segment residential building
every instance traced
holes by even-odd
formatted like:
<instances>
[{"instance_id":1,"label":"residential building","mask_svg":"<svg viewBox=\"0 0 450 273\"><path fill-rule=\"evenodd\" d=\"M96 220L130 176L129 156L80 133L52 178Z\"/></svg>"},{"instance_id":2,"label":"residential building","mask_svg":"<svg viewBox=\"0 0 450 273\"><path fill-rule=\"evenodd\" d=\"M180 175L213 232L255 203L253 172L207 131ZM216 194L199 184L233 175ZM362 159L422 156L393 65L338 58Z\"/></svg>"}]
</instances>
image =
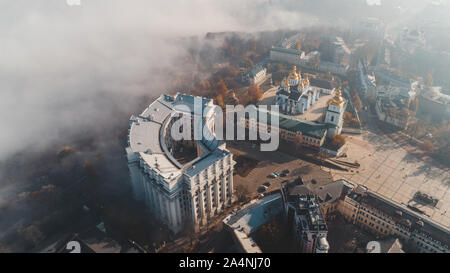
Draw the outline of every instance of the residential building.
<instances>
[{"instance_id":1,"label":"residential building","mask_svg":"<svg viewBox=\"0 0 450 273\"><path fill-rule=\"evenodd\" d=\"M267 78L267 69L261 65L257 64L246 72L241 75L241 81L250 84L254 84L259 85L264 82Z\"/></svg>"},{"instance_id":2,"label":"residential building","mask_svg":"<svg viewBox=\"0 0 450 273\"><path fill-rule=\"evenodd\" d=\"M317 197L313 194L304 194L301 186L293 183L281 185L281 193L283 201L283 209L287 224L296 239L298 243L298 251L305 253L327 253L329 249L329 245L327 239L327 235L328 231L325 219Z\"/></svg>"}]
</instances>

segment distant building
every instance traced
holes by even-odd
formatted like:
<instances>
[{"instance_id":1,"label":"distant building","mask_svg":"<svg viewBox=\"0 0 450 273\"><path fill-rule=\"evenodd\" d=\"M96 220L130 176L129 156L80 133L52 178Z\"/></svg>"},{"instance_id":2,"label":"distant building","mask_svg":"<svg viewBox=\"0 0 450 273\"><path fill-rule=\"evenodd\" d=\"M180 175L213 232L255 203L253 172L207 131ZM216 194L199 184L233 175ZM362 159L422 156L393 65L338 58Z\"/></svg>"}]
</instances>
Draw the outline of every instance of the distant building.
<instances>
[{"instance_id":1,"label":"distant building","mask_svg":"<svg viewBox=\"0 0 450 273\"><path fill-rule=\"evenodd\" d=\"M374 98L376 98L377 94L377 91L376 78L374 74L369 74L367 70L364 66L362 62L358 62L359 89L360 93L364 95L365 96L370 96Z\"/></svg>"},{"instance_id":2,"label":"distant building","mask_svg":"<svg viewBox=\"0 0 450 273\"><path fill-rule=\"evenodd\" d=\"M287 223L298 242L298 249L304 253L327 253L329 249L329 245L327 239L327 235L328 231L325 219L317 197L312 194L303 194L302 190L298 191L296 185L288 184L281 188L281 193L283 200L283 205L284 213Z\"/></svg>"},{"instance_id":3,"label":"distant building","mask_svg":"<svg viewBox=\"0 0 450 273\"><path fill-rule=\"evenodd\" d=\"M353 28L353 33L361 35L372 35L376 37L384 37L385 31L385 26L383 22L378 18L370 17L362 19L361 19L358 24L356 24Z\"/></svg>"},{"instance_id":4,"label":"distant building","mask_svg":"<svg viewBox=\"0 0 450 273\"><path fill-rule=\"evenodd\" d=\"M241 79L242 82L250 84L254 84L259 85L267 79L267 69L261 65L257 64L246 72L242 74Z\"/></svg>"},{"instance_id":5,"label":"distant building","mask_svg":"<svg viewBox=\"0 0 450 273\"><path fill-rule=\"evenodd\" d=\"M333 94L335 91L335 87L334 87L332 82L329 80L317 78L310 78L309 81L309 85L312 87L316 88L319 93L323 93L329 95Z\"/></svg>"},{"instance_id":6,"label":"distant building","mask_svg":"<svg viewBox=\"0 0 450 273\"><path fill-rule=\"evenodd\" d=\"M270 50L270 61L281 62L295 65L299 64L301 59L305 57L305 52L293 49L280 47L272 47Z\"/></svg>"},{"instance_id":7,"label":"distant building","mask_svg":"<svg viewBox=\"0 0 450 273\"><path fill-rule=\"evenodd\" d=\"M377 94L376 101L375 109L379 120L403 129L406 129L409 124L412 117L408 108L410 104L414 99L418 90L418 82L413 82L410 89L401 87L384 86L379 89Z\"/></svg>"},{"instance_id":8,"label":"distant building","mask_svg":"<svg viewBox=\"0 0 450 273\"><path fill-rule=\"evenodd\" d=\"M224 142L216 139L214 132L214 105L212 100L183 94L178 94L174 96L162 95L152 103L138 116L130 117L128 141L126 152L134 197L145 202L151 213L158 217L173 233L177 233L184 228L192 228L198 231L200 227L206 224L209 218L222 211L231 204L233 196L233 174L234 162L231 153L227 150ZM184 119L191 124L191 139L194 139L195 122L198 122L207 129L199 133L201 140L189 140L175 141L171 136L171 128L179 119ZM199 106L199 115L193 108Z\"/></svg>"},{"instance_id":9,"label":"distant building","mask_svg":"<svg viewBox=\"0 0 450 273\"><path fill-rule=\"evenodd\" d=\"M412 53L418 48L424 47L426 44L425 35L424 31L416 29L409 29L405 28L398 38L397 42L400 48L409 53Z\"/></svg>"},{"instance_id":10,"label":"distant building","mask_svg":"<svg viewBox=\"0 0 450 273\"><path fill-rule=\"evenodd\" d=\"M320 39L322 40L319 50L321 52L322 60L323 61L331 62L337 64L341 65L346 66L350 65L351 51L348 47L345 42L341 37L331 36L324 36Z\"/></svg>"},{"instance_id":11,"label":"distant building","mask_svg":"<svg viewBox=\"0 0 450 273\"><path fill-rule=\"evenodd\" d=\"M324 61L320 61L320 62L317 69L318 71L326 73L330 73L335 74L341 76L346 76L349 70L349 65L345 65L331 62Z\"/></svg>"},{"instance_id":12,"label":"distant building","mask_svg":"<svg viewBox=\"0 0 450 273\"><path fill-rule=\"evenodd\" d=\"M391 69L380 67L375 67L373 71L377 79L382 81L386 83L383 85L389 85L393 86L409 88L413 82L413 80L408 77L401 75L395 71Z\"/></svg>"},{"instance_id":13,"label":"distant building","mask_svg":"<svg viewBox=\"0 0 450 273\"><path fill-rule=\"evenodd\" d=\"M432 87L422 93L418 98L419 102L419 108L418 110L420 114L430 115L435 120L440 120L445 119L450 120L450 95L444 94L441 87Z\"/></svg>"}]
</instances>

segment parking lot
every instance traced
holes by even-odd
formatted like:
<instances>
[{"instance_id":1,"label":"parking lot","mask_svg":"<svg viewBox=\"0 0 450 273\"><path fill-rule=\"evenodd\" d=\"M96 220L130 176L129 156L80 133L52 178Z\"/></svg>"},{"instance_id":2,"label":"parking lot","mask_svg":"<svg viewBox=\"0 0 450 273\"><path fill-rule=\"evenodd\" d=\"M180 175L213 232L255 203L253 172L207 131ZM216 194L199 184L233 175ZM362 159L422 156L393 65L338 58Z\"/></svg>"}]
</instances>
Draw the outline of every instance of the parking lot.
<instances>
[{"instance_id":1,"label":"parking lot","mask_svg":"<svg viewBox=\"0 0 450 273\"><path fill-rule=\"evenodd\" d=\"M313 179L319 184L327 184L332 182L332 177L330 173L324 171L318 166L276 151L272 152L263 152L259 151L259 146L252 147L252 144L242 141L239 142L235 141L233 142L227 142L227 147L235 156L240 155L244 155L248 157L253 158L259 161L255 168L251 170L247 176L243 177L236 175L234 177L234 185L235 189L239 185L244 185L248 190L252 197L256 197L259 193L258 188L265 183L269 181L270 185L265 192L276 190L280 189L280 183L285 180L292 181L301 176L304 181L310 181ZM275 172L282 173L286 168L290 172L284 177L269 178L269 175Z\"/></svg>"}]
</instances>

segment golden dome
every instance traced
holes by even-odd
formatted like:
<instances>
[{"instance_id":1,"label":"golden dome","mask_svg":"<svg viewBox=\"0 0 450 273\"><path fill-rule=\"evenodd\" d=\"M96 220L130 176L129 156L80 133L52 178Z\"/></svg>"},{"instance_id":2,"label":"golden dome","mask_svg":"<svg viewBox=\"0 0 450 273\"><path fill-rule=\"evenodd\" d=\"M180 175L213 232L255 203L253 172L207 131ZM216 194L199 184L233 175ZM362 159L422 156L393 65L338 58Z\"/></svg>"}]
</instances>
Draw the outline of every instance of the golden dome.
<instances>
[{"instance_id":1,"label":"golden dome","mask_svg":"<svg viewBox=\"0 0 450 273\"><path fill-rule=\"evenodd\" d=\"M336 92L336 93L333 99L331 99L329 103L331 103L335 105L340 106L344 103L344 101L342 97L341 88L339 88Z\"/></svg>"},{"instance_id":2,"label":"golden dome","mask_svg":"<svg viewBox=\"0 0 450 273\"><path fill-rule=\"evenodd\" d=\"M304 80L304 85L307 86L310 84L309 77L307 76Z\"/></svg>"},{"instance_id":3,"label":"golden dome","mask_svg":"<svg viewBox=\"0 0 450 273\"><path fill-rule=\"evenodd\" d=\"M290 86L290 85L286 77L284 77L281 83L281 86L284 87L289 88Z\"/></svg>"},{"instance_id":4,"label":"golden dome","mask_svg":"<svg viewBox=\"0 0 450 273\"><path fill-rule=\"evenodd\" d=\"M288 77L289 79L296 80L300 80L300 75L298 74L296 70L296 66L293 66L293 70L290 73Z\"/></svg>"}]
</instances>

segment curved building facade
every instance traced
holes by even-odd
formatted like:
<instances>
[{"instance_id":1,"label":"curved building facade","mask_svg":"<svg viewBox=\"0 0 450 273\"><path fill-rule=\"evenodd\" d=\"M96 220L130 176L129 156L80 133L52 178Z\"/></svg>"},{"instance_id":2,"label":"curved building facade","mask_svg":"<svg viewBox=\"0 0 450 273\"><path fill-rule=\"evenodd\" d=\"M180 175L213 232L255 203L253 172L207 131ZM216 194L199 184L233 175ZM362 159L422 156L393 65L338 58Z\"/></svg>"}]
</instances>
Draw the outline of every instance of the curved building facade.
<instances>
[{"instance_id":1,"label":"curved building facade","mask_svg":"<svg viewBox=\"0 0 450 273\"><path fill-rule=\"evenodd\" d=\"M165 223L172 232L177 233L185 228L192 228L197 232L202 225L208 224L208 219L219 213L233 201L233 168L235 163L231 153L227 150L224 142L216 139L214 131L216 114L215 115L213 100L182 94L177 94L173 96L162 95L152 103L138 116L130 117L129 131L126 152L134 197L145 202L151 213ZM173 130L186 130L192 138L177 140L172 137ZM183 125L178 128L181 120Z\"/></svg>"}]
</instances>

